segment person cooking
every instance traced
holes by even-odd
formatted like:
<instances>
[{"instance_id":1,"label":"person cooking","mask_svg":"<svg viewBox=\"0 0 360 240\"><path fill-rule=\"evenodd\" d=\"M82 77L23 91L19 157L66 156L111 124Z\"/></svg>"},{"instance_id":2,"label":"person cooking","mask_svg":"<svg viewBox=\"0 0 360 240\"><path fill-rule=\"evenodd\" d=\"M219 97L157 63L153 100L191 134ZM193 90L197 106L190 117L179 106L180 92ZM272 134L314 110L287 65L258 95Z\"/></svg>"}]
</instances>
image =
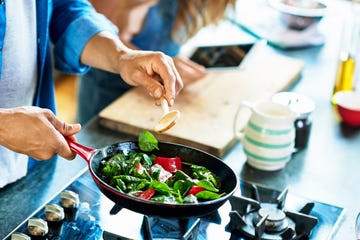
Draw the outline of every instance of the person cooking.
<instances>
[{"instance_id":1,"label":"person cooking","mask_svg":"<svg viewBox=\"0 0 360 240\"><path fill-rule=\"evenodd\" d=\"M82 127L78 124L69 124L55 117L54 83L53 85L50 49L50 39L54 45L55 68L65 72L75 74L84 74L90 66L105 70L121 76L127 84L134 86L141 86L146 88L148 93L155 99L156 104L160 104L160 99L164 96L171 106L183 85L181 78L175 67L171 58L159 52L135 51L128 48L119 39L116 27L102 15L98 14L86 0L1 0L0 5L0 52L1 56L0 66L0 188L26 175L29 157L39 160L47 160L58 154L62 157L71 160L76 156L70 149L64 137L69 137L75 139L73 135L79 132Z\"/></svg>"},{"instance_id":2,"label":"person cooking","mask_svg":"<svg viewBox=\"0 0 360 240\"><path fill-rule=\"evenodd\" d=\"M206 75L205 68L186 58L179 56L180 48L184 43L196 34L199 30L208 25L217 23L224 18L226 9L235 5L235 0L196 0L192 1L184 0L134 0L130 1L122 0L88 0L98 12L103 14L119 28L119 36L124 44L133 49L161 51L168 55L173 57L174 63L182 78L185 86L202 78ZM78 121L83 124L99 113L104 108L132 87L121 79L119 75L93 68L80 78L78 90Z\"/></svg>"}]
</instances>

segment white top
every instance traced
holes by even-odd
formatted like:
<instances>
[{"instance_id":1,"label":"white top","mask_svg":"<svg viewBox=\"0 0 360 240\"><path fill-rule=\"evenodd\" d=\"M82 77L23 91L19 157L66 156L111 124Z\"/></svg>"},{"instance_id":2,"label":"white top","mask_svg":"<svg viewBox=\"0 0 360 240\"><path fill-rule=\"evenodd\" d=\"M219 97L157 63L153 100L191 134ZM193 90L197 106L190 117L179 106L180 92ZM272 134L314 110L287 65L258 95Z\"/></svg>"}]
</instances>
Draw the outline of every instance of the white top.
<instances>
[{"instance_id":1,"label":"white top","mask_svg":"<svg viewBox=\"0 0 360 240\"><path fill-rule=\"evenodd\" d=\"M32 105L37 82L37 52L36 19L36 5L34 0L10 0L5 2L6 6L6 32L3 49L3 55L2 76L0 80L0 108L10 108L19 106ZM26 175L27 171L28 156L15 153L1 146L0 147L0 188L9 183L13 182Z\"/></svg>"}]
</instances>

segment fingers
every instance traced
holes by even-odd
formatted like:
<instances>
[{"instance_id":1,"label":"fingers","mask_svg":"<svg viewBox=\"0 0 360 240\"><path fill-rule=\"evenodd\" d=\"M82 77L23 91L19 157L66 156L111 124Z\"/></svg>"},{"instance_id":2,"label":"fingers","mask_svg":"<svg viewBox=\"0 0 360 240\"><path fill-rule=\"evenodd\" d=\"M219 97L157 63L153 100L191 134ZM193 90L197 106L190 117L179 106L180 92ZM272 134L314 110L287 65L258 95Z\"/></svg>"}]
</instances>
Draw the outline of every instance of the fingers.
<instances>
[{"instance_id":1,"label":"fingers","mask_svg":"<svg viewBox=\"0 0 360 240\"><path fill-rule=\"evenodd\" d=\"M67 142L64 137L68 137L72 139L72 140L76 140L75 136L73 136L81 130L81 125L79 124L70 124L62 121L57 118L53 115L52 115L49 120L54 127L57 131L56 133L55 131L56 139L58 140L58 144L56 148L56 153L60 155L62 157L66 159L71 160L75 158L76 154L72 152Z\"/></svg>"},{"instance_id":2,"label":"fingers","mask_svg":"<svg viewBox=\"0 0 360 240\"><path fill-rule=\"evenodd\" d=\"M191 69L196 72L202 72L202 73L206 72L206 68L204 66L197 63L189 59L183 57L177 56L179 57L175 57L174 60L175 65L179 70L179 67L189 67L187 68Z\"/></svg>"},{"instance_id":3,"label":"fingers","mask_svg":"<svg viewBox=\"0 0 360 240\"><path fill-rule=\"evenodd\" d=\"M154 98L155 100L156 105L160 105L160 100L164 94L164 88L162 84L162 80L160 76L156 74L152 76L145 75L143 78L143 85L146 89L150 96Z\"/></svg>"},{"instance_id":4,"label":"fingers","mask_svg":"<svg viewBox=\"0 0 360 240\"><path fill-rule=\"evenodd\" d=\"M141 86L145 87L150 95L155 98L155 101L159 104L161 96L167 99L169 106L172 106L176 97L184 86L183 82L179 73L176 68L172 58L160 52L146 51L134 50L132 51L125 52L119 57L118 68L119 72L125 82L133 86Z\"/></svg>"},{"instance_id":5,"label":"fingers","mask_svg":"<svg viewBox=\"0 0 360 240\"><path fill-rule=\"evenodd\" d=\"M188 85L197 81L201 79L207 75L206 69L205 67L194 62L188 59L181 57L175 57L174 60L175 65L181 76L184 84L184 86Z\"/></svg>"},{"instance_id":6,"label":"fingers","mask_svg":"<svg viewBox=\"0 0 360 240\"><path fill-rule=\"evenodd\" d=\"M158 105L161 99L160 98L164 96L167 100L170 106L172 106L176 97L183 87L183 83L180 75L176 68L172 58L160 52L152 52L147 54L152 57L151 64L148 60L145 67L149 78L145 83L145 88L149 91L150 95L154 97Z\"/></svg>"},{"instance_id":7,"label":"fingers","mask_svg":"<svg viewBox=\"0 0 360 240\"><path fill-rule=\"evenodd\" d=\"M165 81L164 82L165 94L164 95L168 102L171 107L174 103L175 98L183 87L183 83L181 77L174 64L172 59L170 57L166 57L169 62L170 69L169 70L170 73L174 73L168 76L167 77L165 73L163 77L160 73L161 78ZM168 77L168 79L165 78Z\"/></svg>"},{"instance_id":8,"label":"fingers","mask_svg":"<svg viewBox=\"0 0 360 240\"><path fill-rule=\"evenodd\" d=\"M57 129L62 136L60 139L60 144L58 149L57 152L60 156L66 159L70 160L74 159L76 155L70 148L64 136L69 138L73 140L74 141L76 141L76 137L74 135L80 131L81 127L81 125L79 124L70 124L63 122L62 121L62 125L61 129Z\"/></svg>"}]
</instances>

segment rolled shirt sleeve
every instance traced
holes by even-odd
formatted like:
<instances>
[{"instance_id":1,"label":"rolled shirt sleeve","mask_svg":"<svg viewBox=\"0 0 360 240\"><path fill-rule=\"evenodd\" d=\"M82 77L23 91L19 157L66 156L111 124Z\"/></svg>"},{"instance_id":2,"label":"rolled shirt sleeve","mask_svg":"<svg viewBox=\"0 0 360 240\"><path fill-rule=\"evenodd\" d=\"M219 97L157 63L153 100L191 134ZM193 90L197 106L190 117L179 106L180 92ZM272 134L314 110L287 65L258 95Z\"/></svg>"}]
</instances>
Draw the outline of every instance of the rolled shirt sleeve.
<instances>
[{"instance_id":1,"label":"rolled shirt sleeve","mask_svg":"<svg viewBox=\"0 0 360 240\"><path fill-rule=\"evenodd\" d=\"M90 68L79 61L83 50L87 42L95 35L100 32L105 31L113 32L114 34L118 33L117 27L108 20L104 15L97 13L87 1L80 1L60 0L62 4L54 4L54 13L51 25L52 30L51 32L51 36L54 46L54 54L55 68L66 73L77 74L83 74ZM58 6L62 11L66 3L72 5L70 4L76 2L76 4L71 6L67 12L63 13L56 9ZM56 13L60 13L57 16Z\"/></svg>"}]
</instances>

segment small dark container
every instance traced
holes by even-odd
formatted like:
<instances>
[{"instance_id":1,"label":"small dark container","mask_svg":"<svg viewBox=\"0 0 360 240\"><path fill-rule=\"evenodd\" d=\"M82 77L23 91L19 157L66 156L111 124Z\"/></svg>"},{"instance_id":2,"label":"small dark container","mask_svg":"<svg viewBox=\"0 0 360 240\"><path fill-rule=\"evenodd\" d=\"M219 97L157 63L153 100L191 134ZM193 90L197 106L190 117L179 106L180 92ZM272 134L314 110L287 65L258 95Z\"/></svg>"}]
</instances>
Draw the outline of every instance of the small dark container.
<instances>
[{"instance_id":1,"label":"small dark container","mask_svg":"<svg viewBox=\"0 0 360 240\"><path fill-rule=\"evenodd\" d=\"M74 221L76 218L79 205L79 195L76 193L72 191L68 190L65 190L61 192L60 197L60 203L63 209L64 209L65 217L65 221Z\"/></svg>"},{"instance_id":2,"label":"small dark container","mask_svg":"<svg viewBox=\"0 0 360 240\"><path fill-rule=\"evenodd\" d=\"M58 205L56 204L49 204L45 205L45 218L48 224L49 231L49 235L60 235L61 231L61 229L65 215L64 214L64 209Z\"/></svg>"},{"instance_id":3,"label":"small dark container","mask_svg":"<svg viewBox=\"0 0 360 240\"><path fill-rule=\"evenodd\" d=\"M47 240L48 228L47 222L40 218L30 218L28 221L28 230L27 228L28 233L31 238L31 240Z\"/></svg>"},{"instance_id":4,"label":"small dark container","mask_svg":"<svg viewBox=\"0 0 360 240\"><path fill-rule=\"evenodd\" d=\"M295 122L296 137L295 140L295 149L299 150L307 147L308 142L309 140L312 123L312 121L309 116L308 117L302 118L298 118Z\"/></svg>"},{"instance_id":5,"label":"small dark container","mask_svg":"<svg viewBox=\"0 0 360 240\"><path fill-rule=\"evenodd\" d=\"M281 104L289 106L292 111L297 112L298 116L294 123L295 127L295 150L298 151L307 147L311 131L312 123L312 113L315 109L315 105L311 99L305 96L292 92L281 92L276 94L272 97L272 101Z\"/></svg>"}]
</instances>

